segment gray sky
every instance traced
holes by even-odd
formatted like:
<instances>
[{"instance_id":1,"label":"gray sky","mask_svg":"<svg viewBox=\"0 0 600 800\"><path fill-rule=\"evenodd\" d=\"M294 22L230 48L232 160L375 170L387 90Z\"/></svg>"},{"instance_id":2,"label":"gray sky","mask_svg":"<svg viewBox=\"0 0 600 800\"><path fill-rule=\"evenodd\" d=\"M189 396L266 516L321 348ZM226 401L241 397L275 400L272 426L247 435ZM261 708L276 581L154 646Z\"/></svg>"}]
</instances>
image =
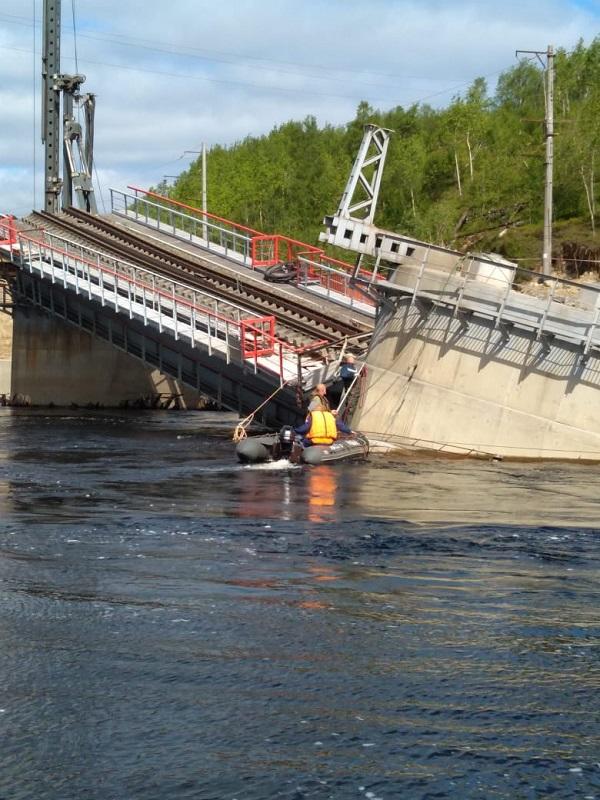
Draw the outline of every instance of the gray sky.
<instances>
[{"instance_id":1,"label":"gray sky","mask_svg":"<svg viewBox=\"0 0 600 800\"><path fill-rule=\"evenodd\" d=\"M544 50L548 44L571 49L581 37L588 44L600 31L600 0L453 0L368 0L224 0L216 5L213 0L63 0L62 72L81 72L88 77L81 90L97 94L95 149L98 187L107 203L109 187L124 189L129 183L145 188L184 170L195 156L182 154L206 144L230 144L249 135L259 135L288 120L314 115L320 123L340 124L351 120L361 99L383 109L420 102L442 107L482 75L492 90L499 74L517 63L516 49ZM0 0L0 211L22 215L43 205L43 153L39 134L42 0Z\"/></svg>"}]
</instances>

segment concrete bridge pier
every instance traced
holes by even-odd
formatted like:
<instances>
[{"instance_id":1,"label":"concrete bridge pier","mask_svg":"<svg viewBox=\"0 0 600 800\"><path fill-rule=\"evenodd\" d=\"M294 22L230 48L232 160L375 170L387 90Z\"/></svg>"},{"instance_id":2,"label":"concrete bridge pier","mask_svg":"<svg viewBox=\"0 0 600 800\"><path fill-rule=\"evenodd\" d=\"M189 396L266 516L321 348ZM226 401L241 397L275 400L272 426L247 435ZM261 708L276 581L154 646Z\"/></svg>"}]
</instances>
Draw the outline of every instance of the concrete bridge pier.
<instances>
[{"instance_id":1,"label":"concrete bridge pier","mask_svg":"<svg viewBox=\"0 0 600 800\"><path fill-rule=\"evenodd\" d=\"M0 397L10 397L12 384L11 379L12 357L13 325L12 316L6 311L0 309Z\"/></svg>"},{"instance_id":2,"label":"concrete bridge pier","mask_svg":"<svg viewBox=\"0 0 600 800\"><path fill-rule=\"evenodd\" d=\"M426 306L404 297L388 303L378 320L367 361L368 383L365 401L353 419L353 426L371 435L404 447L450 453L515 458L600 460L600 417L597 412L598 388L600 384L600 360L595 351L584 357L578 344L538 336L535 329L504 328L484 316L461 317L445 306Z\"/></svg>"},{"instance_id":3,"label":"concrete bridge pier","mask_svg":"<svg viewBox=\"0 0 600 800\"><path fill-rule=\"evenodd\" d=\"M30 305L19 305L10 311L0 311L0 397L13 398L16 402L40 406L50 405L63 406L96 404L107 407L118 407L139 402L145 397L150 406L160 396L165 403L169 397L176 398L180 407L195 408L205 402L203 395L155 368L149 367L107 343Z\"/></svg>"}]
</instances>

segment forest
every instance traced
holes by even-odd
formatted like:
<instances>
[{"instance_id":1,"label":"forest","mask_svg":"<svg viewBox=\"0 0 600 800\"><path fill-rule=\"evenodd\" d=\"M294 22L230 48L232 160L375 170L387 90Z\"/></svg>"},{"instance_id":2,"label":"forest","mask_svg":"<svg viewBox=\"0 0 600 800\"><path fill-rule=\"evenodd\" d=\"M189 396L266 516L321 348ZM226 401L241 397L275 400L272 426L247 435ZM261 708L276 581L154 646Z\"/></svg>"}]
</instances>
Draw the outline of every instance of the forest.
<instances>
[{"instance_id":1,"label":"forest","mask_svg":"<svg viewBox=\"0 0 600 800\"><path fill-rule=\"evenodd\" d=\"M313 117L284 123L262 137L249 137L228 147L212 146L207 154L208 211L268 233L280 233L315 244L324 215L336 211L367 122L393 130L375 220L377 226L462 250L487 249L518 260L525 266L537 270L541 257L545 169L545 85L543 65L535 58L522 60L500 76L492 96L484 79L478 77L463 95L455 96L448 106L437 110L425 105L378 110L361 101L354 119L342 126L319 126ZM553 257L577 245L600 258L596 232L598 193L595 165L600 150L600 35L587 47L580 41L572 50L558 50L554 62L554 154ZM201 194L201 161L198 157L171 187L161 184L155 189L173 198L199 207Z\"/></svg>"}]
</instances>

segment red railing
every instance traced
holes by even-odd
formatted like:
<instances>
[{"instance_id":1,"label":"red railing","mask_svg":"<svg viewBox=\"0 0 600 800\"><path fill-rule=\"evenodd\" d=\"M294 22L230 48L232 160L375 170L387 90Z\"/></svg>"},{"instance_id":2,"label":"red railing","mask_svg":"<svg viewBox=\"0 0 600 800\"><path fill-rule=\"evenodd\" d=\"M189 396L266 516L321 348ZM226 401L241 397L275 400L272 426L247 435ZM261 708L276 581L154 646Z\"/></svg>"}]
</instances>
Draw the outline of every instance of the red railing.
<instances>
[{"instance_id":1,"label":"red railing","mask_svg":"<svg viewBox=\"0 0 600 800\"><path fill-rule=\"evenodd\" d=\"M82 281L91 281L91 270L109 276L113 279L116 293L118 280L131 285L133 292L148 292L150 296L162 299L166 305L171 304L182 306L190 312L199 313L226 327L239 330L240 347L243 359L252 361L257 368L259 358L263 357L278 356L279 378L284 379L284 358L286 354L295 357L303 352L313 350L327 343L327 340L320 340L301 347L296 347L281 340L275 335L276 317L271 315L233 320L209 308L157 287L150 282L116 270L63 249L45 241L18 232L12 218L7 216L0 216L0 234L10 232L11 244L20 243L22 252L27 252L28 248L22 245L26 243L45 250L64 259L63 270L70 265L77 269L78 265L88 271L87 278L83 276ZM135 268L151 277L153 273L142 268ZM172 314L176 314L175 306Z\"/></svg>"},{"instance_id":2,"label":"red railing","mask_svg":"<svg viewBox=\"0 0 600 800\"><path fill-rule=\"evenodd\" d=\"M298 254L300 266L297 276L297 286L316 284L326 290L328 296L331 293L345 298L352 305L358 303L375 308L376 302L352 283L352 274L350 270L354 271L354 267L344 262L329 256L322 252L305 251ZM358 275L372 281L372 274L364 270L359 270Z\"/></svg>"},{"instance_id":3,"label":"red railing","mask_svg":"<svg viewBox=\"0 0 600 800\"><path fill-rule=\"evenodd\" d=\"M298 266L296 285L308 287L317 283L327 290L328 295L337 295L353 303L361 303L368 306L375 306L375 302L357 288L351 285L351 277L355 269L351 264L329 256L321 249L282 235L262 235L252 237L251 244L251 262L253 268L274 266L286 262L296 262ZM372 274L365 270L359 270L359 276L372 280Z\"/></svg>"},{"instance_id":4,"label":"red railing","mask_svg":"<svg viewBox=\"0 0 600 800\"><path fill-rule=\"evenodd\" d=\"M349 274L354 272L355 267L347 262L327 256L322 248L279 234L266 234L250 227L240 224L154 192L129 185L128 188L135 192L154 198L162 202L199 215L204 219L220 223L249 235L251 247L251 264L253 268L274 266L279 263L294 261L303 256L310 261L318 261L321 267ZM373 274L369 271L360 269L358 275L371 280ZM320 279L321 270L317 270L310 278ZM362 296L359 292L353 291L356 296ZM375 280L383 280L378 276Z\"/></svg>"},{"instance_id":5,"label":"red railing","mask_svg":"<svg viewBox=\"0 0 600 800\"><path fill-rule=\"evenodd\" d=\"M275 316L266 316L264 317L249 318L240 321L241 344L242 352L244 359L255 359L261 356L269 356L274 353L275 331Z\"/></svg>"},{"instance_id":6,"label":"red railing","mask_svg":"<svg viewBox=\"0 0 600 800\"><path fill-rule=\"evenodd\" d=\"M279 263L295 261L301 253L309 253L315 256L323 252L320 248L312 246L289 237L277 234L272 235L260 234L253 237L251 243L252 267L269 267Z\"/></svg>"},{"instance_id":7,"label":"red railing","mask_svg":"<svg viewBox=\"0 0 600 800\"><path fill-rule=\"evenodd\" d=\"M216 222L249 235L251 262L252 268L267 268L279 263L297 261L300 256L304 256L307 262L317 262L320 268L314 269L310 264L306 264L303 273L304 282L318 282L331 291L356 300L364 300L364 294L348 285L349 276L354 270L354 266L346 262L327 256L322 248L279 234L266 234L244 225L239 224L184 203L135 186L127 186L131 190L170 205L199 215L204 219ZM359 270L361 277L371 278L371 273L365 270ZM344 274L336 276L335 272Z\"/></svg>"},{"instance_id":8,"label":"red railing","mask_svg":"<svg viewBox=\"0 0 600 800\"><path fill-rule=\"evenodd\" d=\"M17 243L17 230L15 222L15 217L11 215L0 216L0 245L6 245L11 246Z\"/></svg>"}]
</instances>

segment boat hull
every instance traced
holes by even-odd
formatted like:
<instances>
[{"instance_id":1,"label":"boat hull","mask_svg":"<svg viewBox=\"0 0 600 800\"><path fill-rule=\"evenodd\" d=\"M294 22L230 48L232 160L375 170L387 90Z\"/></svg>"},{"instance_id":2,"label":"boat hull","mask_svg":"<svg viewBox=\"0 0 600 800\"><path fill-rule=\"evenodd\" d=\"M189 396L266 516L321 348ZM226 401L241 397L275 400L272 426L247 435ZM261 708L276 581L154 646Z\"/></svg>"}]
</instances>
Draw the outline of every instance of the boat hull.
<instances>
[{"instance_id":1,"label":"boat hull","mask_svg":"<svg viewBox=\"0 0 600 800\"><path fill-rule=\"evenodd\" d=\"M368 439L361 434L357 433L350 436L339 439L331 445L315 445L306 448L297 443L287 452L282 451L279 441L279 434L273 434L246 438L238 443L236 447L236 453L240 462L248 464L261 463L287 458L291 463L313 465L366 458L369 451Z\"/></svg>"},{"instance_id":2,"label":"boat hull","mask_svg":"<svg viewBox=\"0 0 600 800\"><path fill-rule=\"evenodd\" d=\"M315 445L303 449L301 455L301 461L307 464L314 465L339 461L365 458L368 454L369 449L368 444L368 440L360 434L356 434L345 438L336 440L332 445Z\"/></svg>"}]
</instances>

